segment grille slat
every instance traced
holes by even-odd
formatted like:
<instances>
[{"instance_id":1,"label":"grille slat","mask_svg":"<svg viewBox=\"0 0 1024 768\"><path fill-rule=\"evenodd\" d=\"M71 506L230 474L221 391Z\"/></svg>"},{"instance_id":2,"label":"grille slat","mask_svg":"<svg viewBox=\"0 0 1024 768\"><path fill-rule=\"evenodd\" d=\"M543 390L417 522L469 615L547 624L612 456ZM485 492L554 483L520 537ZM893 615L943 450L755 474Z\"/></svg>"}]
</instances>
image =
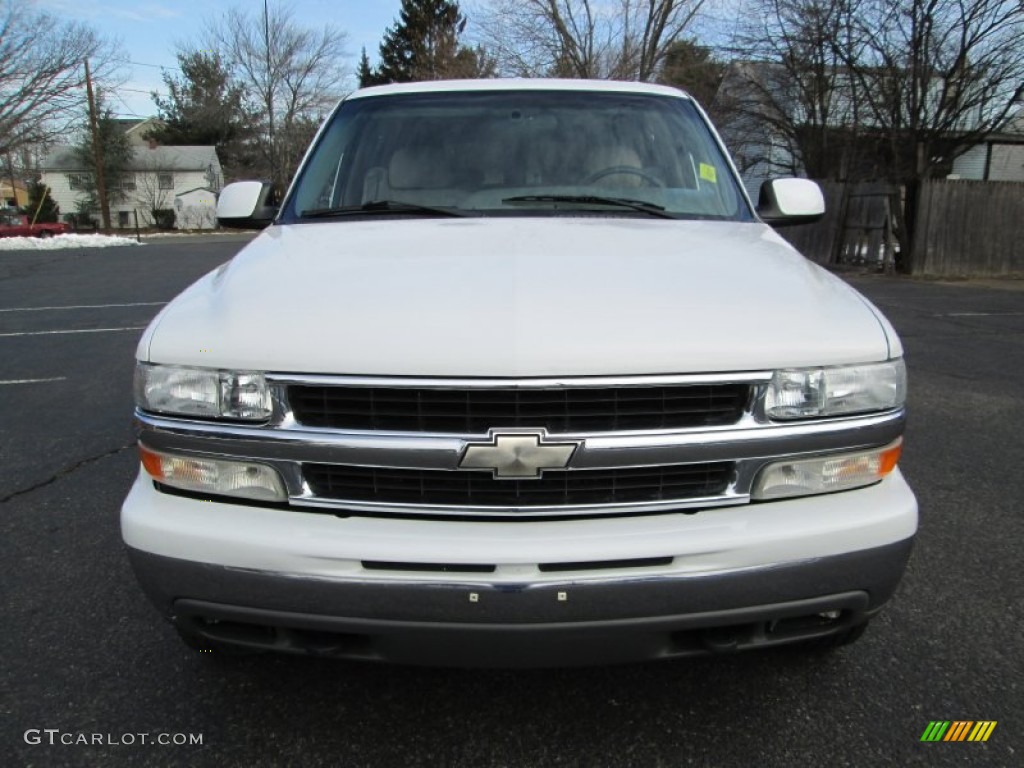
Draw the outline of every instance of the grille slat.
<instances>
[{"instance_id":1,"label":"grille slat","mask_svg":"<svg viewBox=\"0 0 1024 768\"><path fill-rule=\"evenodd\" d=\"M735 424L741 417L749 395L749 385L729 383L648 387L457 389L291 385L287 393L297 423L321 428L421 432L487 433L491 428L544 428L553 433L686 428Z\"/></svg>"},{"instance_id":2,"label":"grille slat","mask_svg":"<svg viewBox=\"0 0 1024 768\"><path fill-rule=\"evenodd\" d=\"M317 464L305 464L303 468L305 479L317 497L358 502L460 506L536 506L657 502L717 496L725 492L732 477L734 466L732 461L643 468L562 471L547 472L538 480L496 480L489 473L468 471L396 469Z\"/></svg>"}]
</instances>

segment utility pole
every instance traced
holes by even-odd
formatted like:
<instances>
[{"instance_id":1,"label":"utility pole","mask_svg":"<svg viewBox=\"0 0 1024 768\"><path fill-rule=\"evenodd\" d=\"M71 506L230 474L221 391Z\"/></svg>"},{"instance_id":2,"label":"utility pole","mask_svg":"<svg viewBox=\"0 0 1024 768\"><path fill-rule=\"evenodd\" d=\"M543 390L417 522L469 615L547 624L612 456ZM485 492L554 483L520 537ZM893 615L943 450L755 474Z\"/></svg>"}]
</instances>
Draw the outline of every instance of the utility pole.
<instances>
[{"instance_id":1,"label":"utility pole","mask_svg":"<svg viewBox=\"0 0 1024 768\"><path fill-rule=\"evenodd\" d=\"M11 195L14 200L14 206L18 207L16 182L15 177L15 172L10 149L6 149L6 155L8 166L8 172L10 180L11 190ZM0 204L6 205L6 200L0 201L0 202Z\"/></svg>"},{"instance_id":2,"label":"utility pole","mask_svg":"<svg viewBox=\"0 0 1024 768\"><path fill-rule=\"evenodd\" d=\"M88 60L84 59L90 122L95 164L95 176L97 192L101 209L102 224L104 232L109 232L111 228L110 208L105 185L103 156L101 143L99 137L98 120Z\"/></svg>"},{"instance_id":3,"label":"utility pole","mask_svg":"<svg viewBox=\"0 0 1024 768\"><path fill-rule=\"evenodd\" d=\"M269 25L269 15L268 0L264 0L264 37L266 72L266 82L265 105L268 113L269 157L272 184L275 190L278 188L278 154L275 135L275 124L273 84L277 80L273 62Z\"/></svg>"}]
</instances>

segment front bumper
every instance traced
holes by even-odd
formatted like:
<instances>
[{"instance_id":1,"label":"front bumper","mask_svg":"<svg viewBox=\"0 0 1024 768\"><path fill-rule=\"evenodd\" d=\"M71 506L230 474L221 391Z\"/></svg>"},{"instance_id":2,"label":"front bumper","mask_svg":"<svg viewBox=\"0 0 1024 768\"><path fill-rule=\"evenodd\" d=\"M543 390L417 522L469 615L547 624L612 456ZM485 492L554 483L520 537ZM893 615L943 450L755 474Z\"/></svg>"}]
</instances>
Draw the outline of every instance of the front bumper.
<instances>
[{"instance_id":1,"label":"front bumper","mask_svg":"<svg viewBox=\"0 0 1024 768\"><path fill-rule=\"evenodd\" d=\"M837 494L676 514L593 520L513 523L375 519L200 501L160 493L141 475L122 509L122 529L138 579L153 602L185 632L236 645L392 662L466 666L542 666L623 662L780 644L840 632L872 616L890 597L904 570L916 529L917 511L915 499L897 471L876 486Z\"/></svg>"},{"instance_id":2,"label":"front bumper","mask_svg":"<svg viewBox=\"0 0 1024 768\"><path fill-rule=\"evenodd\" d=\"M571 583L513 587L484 584L364 583L348 581L338 582L242 571L172 559L130 550L132 563L147 594L184 633L224 643L263 650L305 653L360 660L462 667L535 667L622 663L767 647L836 634L869 619L890 596L900 578L911 549L910 540L873 550L769 569L676 580L640 579L602 583Z\"/></svg>"}]
</instances>

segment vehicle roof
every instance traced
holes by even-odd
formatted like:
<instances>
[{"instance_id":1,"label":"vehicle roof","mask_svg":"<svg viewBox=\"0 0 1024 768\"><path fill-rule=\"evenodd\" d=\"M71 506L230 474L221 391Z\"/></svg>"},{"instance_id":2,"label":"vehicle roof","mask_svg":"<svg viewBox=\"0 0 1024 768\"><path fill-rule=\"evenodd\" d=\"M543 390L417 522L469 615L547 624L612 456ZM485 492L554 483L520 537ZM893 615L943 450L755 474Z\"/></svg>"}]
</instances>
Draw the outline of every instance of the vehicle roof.
<instances>
[{"instance_id":1,"label":"vehicle roof","mask_svg":"<svg viewBox=\"0 0 1024 768\"><path fill-rule=\"evenodd\" d=\"M493 91L577 91L634 93L648 94L690 99L689 95L677 88L649 83L603 80L526 78L490 78L486 79L443 80L373 86L356 91L348 96L346 100L360 98L415 93Z\"/></svg>"}]
</instances>

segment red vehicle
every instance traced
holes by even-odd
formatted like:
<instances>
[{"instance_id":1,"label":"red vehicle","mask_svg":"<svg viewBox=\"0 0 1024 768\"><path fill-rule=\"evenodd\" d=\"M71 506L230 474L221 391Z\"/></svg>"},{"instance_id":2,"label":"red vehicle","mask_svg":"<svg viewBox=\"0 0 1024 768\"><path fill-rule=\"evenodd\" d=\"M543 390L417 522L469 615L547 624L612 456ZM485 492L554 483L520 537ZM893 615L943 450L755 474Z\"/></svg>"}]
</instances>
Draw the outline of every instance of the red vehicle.
<instances>
[{"instance_id":1,"label":"red vehicle","mask_svg":"<svg viewBox=\"0 0 1024 768\"><path fill-rule=\"evenodd\" d=\"M0 237L13 237L17 236L28 237L49 237L70 232L70 228L66 223L44 222L30 223L28 216L9 212L0 212Z\"/></svg>"}]
</instances>

